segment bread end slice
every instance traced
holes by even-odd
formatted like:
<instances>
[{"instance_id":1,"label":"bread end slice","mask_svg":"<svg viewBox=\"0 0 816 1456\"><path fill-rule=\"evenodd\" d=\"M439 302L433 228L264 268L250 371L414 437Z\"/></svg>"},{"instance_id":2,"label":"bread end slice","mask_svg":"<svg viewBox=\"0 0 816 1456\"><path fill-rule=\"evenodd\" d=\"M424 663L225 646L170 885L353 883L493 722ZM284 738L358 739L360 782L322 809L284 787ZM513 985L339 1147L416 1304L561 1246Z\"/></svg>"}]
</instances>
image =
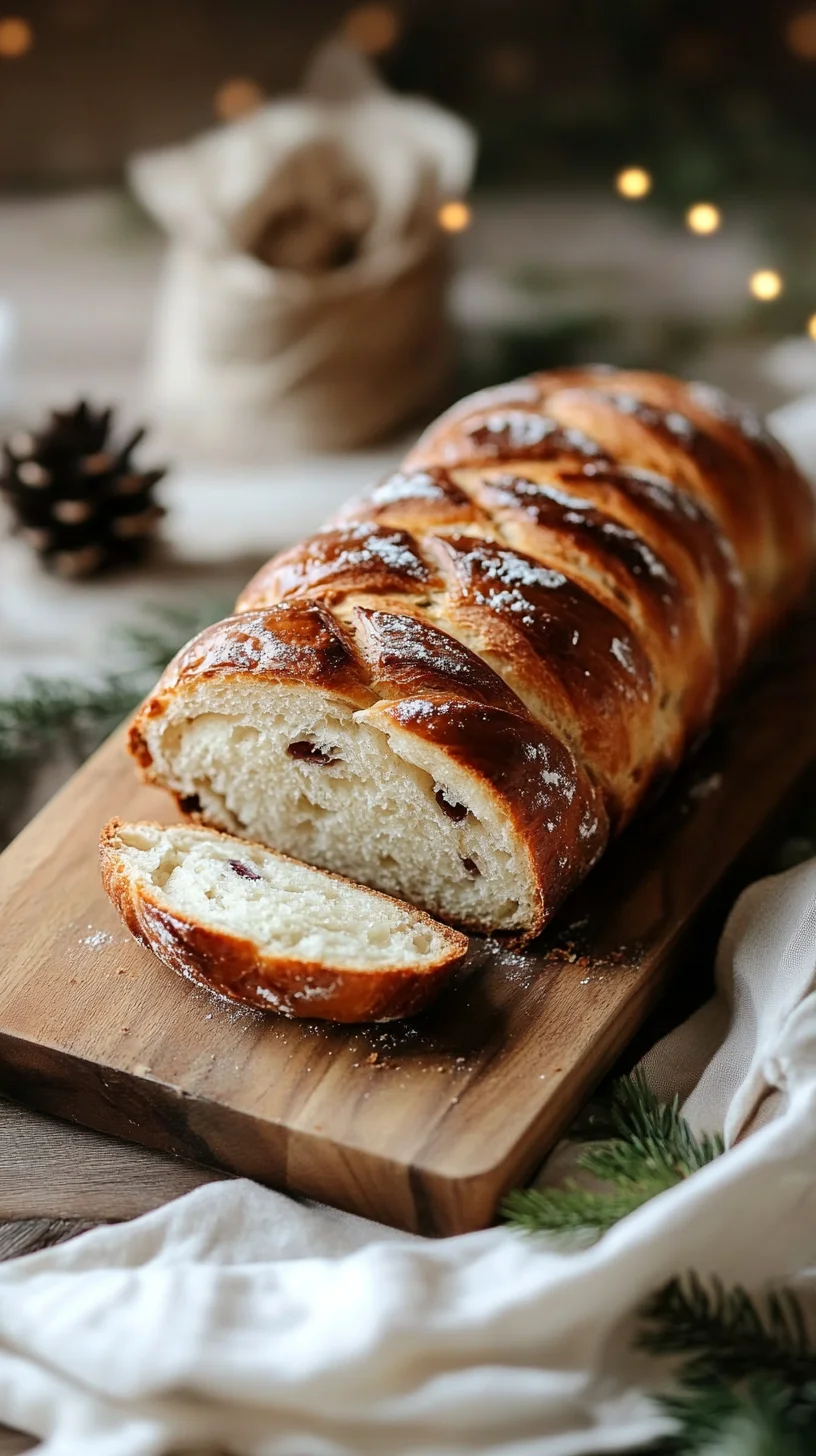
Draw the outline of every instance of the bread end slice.
<instances>
[{"instance_id":1,"label":"bread end slice","mask_svg":"<svg viewBox=\"0 0 816 1456\"><path fill-rule=\"evenodd\" d=\"M134 937L173 970L232 1000L288 1016L341 1022L386 1021L412 1015L432 1001L468 953L467 937L405 903L246 840L191 824L167 826L146 822L126 824L114 818L103 830L99 841L103 886Z\"/></svg>"}]
</instances>

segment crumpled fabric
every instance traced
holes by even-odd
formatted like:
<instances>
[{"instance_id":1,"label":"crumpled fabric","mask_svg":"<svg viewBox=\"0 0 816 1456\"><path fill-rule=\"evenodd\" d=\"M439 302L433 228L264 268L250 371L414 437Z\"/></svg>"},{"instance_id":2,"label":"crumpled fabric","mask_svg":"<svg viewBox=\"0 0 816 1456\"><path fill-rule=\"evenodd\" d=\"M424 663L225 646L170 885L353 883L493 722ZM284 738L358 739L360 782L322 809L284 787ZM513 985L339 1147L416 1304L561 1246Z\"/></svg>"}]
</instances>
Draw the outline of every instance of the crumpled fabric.
<instances>
[{"instance_id":1,"label":"crumpled fabric","mask_svg":"<svg viewBox=\"0 0 816 1456\"><path fill-rule=\"evenodd\" d=\"M43 1437L42 1456L148 1456L217 1447L242 1456L487 1456L570 1456L628 1449L670 1428L649 1395L666 1384L666 1366L631 1347L641 1301L670 1278L691 1269L757 1290L776 1281L812 1287L816 1248L816 859L749 888L732 912L718 953L718 997L652 1050L643 1065L664 1096L681 1086L688 1115L697 1129L724 1130L729 1147L721 1158L626 1218L594 1245L577 1250L502 1228L436 1241L409 1236L238 1180L208 1185L145 1217L0 1266L0 1420Z\"/></svg>"}]
</instances>

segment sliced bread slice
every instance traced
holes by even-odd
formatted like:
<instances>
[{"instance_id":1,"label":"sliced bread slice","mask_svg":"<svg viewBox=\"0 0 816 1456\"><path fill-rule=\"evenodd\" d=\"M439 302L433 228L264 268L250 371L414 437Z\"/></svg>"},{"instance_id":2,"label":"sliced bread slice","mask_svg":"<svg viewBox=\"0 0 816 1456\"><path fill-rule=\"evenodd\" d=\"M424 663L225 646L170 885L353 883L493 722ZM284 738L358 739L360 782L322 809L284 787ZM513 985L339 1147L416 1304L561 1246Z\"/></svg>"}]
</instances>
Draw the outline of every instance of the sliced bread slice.
<instances>
[{"instance_id":1,"label":"sliced bread slice","mask_svg":"<svg viewBox=\"0 0 816 1456\"><path fill-rule=\"evenodd\" d=\"M409 905L246 840L194 825L126 824L113 819L100 834L101 877L107 893L133 935L170 968L233 1000L296 1017L344 1022L385 1021L413 1014L431 1001L467 955L468 938Z\"/></svg>"}]
</instances>

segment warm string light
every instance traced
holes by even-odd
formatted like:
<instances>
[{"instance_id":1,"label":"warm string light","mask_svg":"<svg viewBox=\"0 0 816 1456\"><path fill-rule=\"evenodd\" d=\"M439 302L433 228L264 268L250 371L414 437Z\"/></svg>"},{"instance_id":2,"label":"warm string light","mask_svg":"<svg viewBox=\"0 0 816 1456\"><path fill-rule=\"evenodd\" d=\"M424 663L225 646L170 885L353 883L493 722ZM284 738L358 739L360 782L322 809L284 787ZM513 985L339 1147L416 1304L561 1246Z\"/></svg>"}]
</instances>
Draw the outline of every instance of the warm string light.
<instances>
[{"instance_id":1,"label":"warm string light","mask_svg":"<svg viewBox=\"0 0 816 1456\"><path fill-rule=\"evenodd\" d=\"M710 203L702 202L690 207L686 213L686 226L693 232L700 235L708 235L714 233L720 228L722 219L720 211L716 206Z\"/></svg>"},{"instance_id":2,"label":"warm string light","mask_svg":"<svg viewBox=\"0 0 816 1456\"><path fill-rule=\"evenodd\" d=\"M619 194L628 200L639 200L648 195L652 188L652 177L644 168L632 166L624 169L618 173L615 179L615 187Z\"/></svg>"},{"instance_id":3,"label":"warm string light","mask_svg":"<svg viewBox=\"0 0 816 1456\"><path fill-rule=\"evenodd\" d=\"M342 30L345 39L355 48L366 55L373 56L382 54L393 48L399 36L400 24L398 15L390 6L379 4L365 4L356 7L348 12L343 21Z\"/></svg>"},{"instance_id":4,"label":"warm string light","mask_svg":"<svg viewBox=\"0 0 816 1456\"><path fill-rule=\"evenodd\" d=\"M463 231L469 226L472 219L471 208L465 202L452 200L447 202L440 207L437 214L438 223L443 230L453 233Z\"/></svg>"},{"instance_id":5,"label":"warm string light","mask_svg":"<svg viewBox=\"0 0 816 1456\"><path fill-rule=\"evenodd\" d=\"M812 340L816 341L816 314L813 314L808 321L807 328L807 332Z\"/></svg>"},{"instance_id":6,"label":"warm string light","mask_svg":"<svg viewBox=\"0 0 816 1456\"><path fill-rule=\"evenodd\" d=\"M816 8L811 7L796 14L787 23L785 29L785 38L789 49L798 58L810 61L816 61Z\"/></svg>"},{"instance_id":7,"label":"warm string light","mask_svg":"<svg viewBox=\"0 0 816 1456\"><path fill-rule=\"evenodd\" d=\"M763 269L755 272L749 280L749 289L753 296L760 301L772 301L779 297L783 289L783 281L779 273L770 269Z\"/></svg>"},{"instance_id":8,"label":"warm string light","mask_svg":"<svg viewBox=\"0 0 816 1456\"><path fill-rule=\"evenodd\" d=\"M0 57L8 59L15 59L20 57L30 50L33 43L33 31L28 22L20 17L9 16L0 18Z\"/></svg>"},{"instance_id":9,"label":"warm string light","mask_svg":"<svg viewBox=\"0 0 816 1456\"><path fill-rule=\"evenodd\" d=\"M264 91L258 83L249 78L236 77L224 81L216 90L213 103L216 114L222 121L232 121L252 113L260 108L266 99Z\"/></svg>"}]
</instances>

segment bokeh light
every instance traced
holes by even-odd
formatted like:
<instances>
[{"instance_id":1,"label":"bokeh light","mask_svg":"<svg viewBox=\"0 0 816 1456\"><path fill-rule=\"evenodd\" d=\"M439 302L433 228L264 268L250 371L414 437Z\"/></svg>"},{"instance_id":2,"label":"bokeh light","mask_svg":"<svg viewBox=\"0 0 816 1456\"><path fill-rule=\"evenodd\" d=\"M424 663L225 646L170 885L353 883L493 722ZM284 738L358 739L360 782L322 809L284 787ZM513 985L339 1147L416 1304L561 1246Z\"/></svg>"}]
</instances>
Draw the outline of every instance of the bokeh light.
<instances>
[{"instance_id":1,"label":"bokeh light","mask_svg":"<svg viewBox=\"0 0 816 1456\"><path fill-rule=\"evenodd\" d=\"M234 77L224 81L218 88L214 97L214 108L217 115L221 120L232 121L256 111L263 105L266 98L263 88L256 82L249 78Z\"/></svg>"},{"instance_id":2,"label":"bokeh light","mask_svg":"<svg viewBox=\"0 0 816 1456\"><path fill-rule=\"evenodd\" d=\"M779 273L770 269L764 269L754 272L749 281L749 288L754 297L761 301L771 301L779 297L783 289L783 281Z\"/></svg>"},{"instance_id":3,"label":"bokeh light","mask_svg":"<svg viewBox=\"0 0 816 1456\"><path fill-rule=\"evenodd\" d=\"M816 340L816 314L814 314L808 319L807 331L811 339Z\"/></svg>"},{"instance_id":4,"label":"bokeh light","mask_svg":"<svg viewBox=\"0 0 816 1456\"><path fill-rule=\"evenodd\" d=\"M465 202L452 200L442 205L439 210L437 216L440 227L444 230L453 233L463 231L469 226L472 219L471 208Z\"/></svg>"},{"instance_id":5,"label":"bokeh light","mask_svg":"<svg viewBox=\"0 0 816 1456\"><path fill-rule=\"evenodd\" d=\"M801 59L816 61L816 8L809 8L793 16L787 23L785 29L785 38L788 46L792 53Z\"/></svg>"},{"instance_id":6,"label":"bokeh light","mask_svg":"<svg viewBox=\"0 0 816 1456\"><path fill-rule=\"evenodd\" d=\"M646 170L640 167L627 167L617 174L615 181L615 187L619 194L629 200L638 200L648 195L652 188L652 177Z\"/></svg>"},{"instance_id":7,"label":"bokeh light","mask_svg":"<svg viewBox=\"0 0 816 1456\"><path fill-rule=\"evenodd\" d=\"M20 17L9 16L0 18L0 57L10 59L20 57L30 50L33 43L33 30L27 21Z\"/></svg>"},{"instance_id":8,"label":"bokeh light","mask_svg":"<svg viewBox=\"0 0 816 1456\"><path fill-rule=\"evenodd\" d=\"M692 232L702 235L707 235L715 232L720 228L722 219L720 211L715 205L709 203L701 202L690 207L686 214L686 224Z\"/></svg>"},{"instance_id":9,"label":"bokeh light","mask_svg":"<svg viewBox=\"0 0 816 1456\"><path fill-rule=\"evenodd\" d=\"M345 39L354 47L365 55L374 56L383 54L394 46L400 33L400 24L398 15L391 7L379 4L367 4L358 6L348 12L343 21L342 30Z\"/></svg>"}]
</instances>

